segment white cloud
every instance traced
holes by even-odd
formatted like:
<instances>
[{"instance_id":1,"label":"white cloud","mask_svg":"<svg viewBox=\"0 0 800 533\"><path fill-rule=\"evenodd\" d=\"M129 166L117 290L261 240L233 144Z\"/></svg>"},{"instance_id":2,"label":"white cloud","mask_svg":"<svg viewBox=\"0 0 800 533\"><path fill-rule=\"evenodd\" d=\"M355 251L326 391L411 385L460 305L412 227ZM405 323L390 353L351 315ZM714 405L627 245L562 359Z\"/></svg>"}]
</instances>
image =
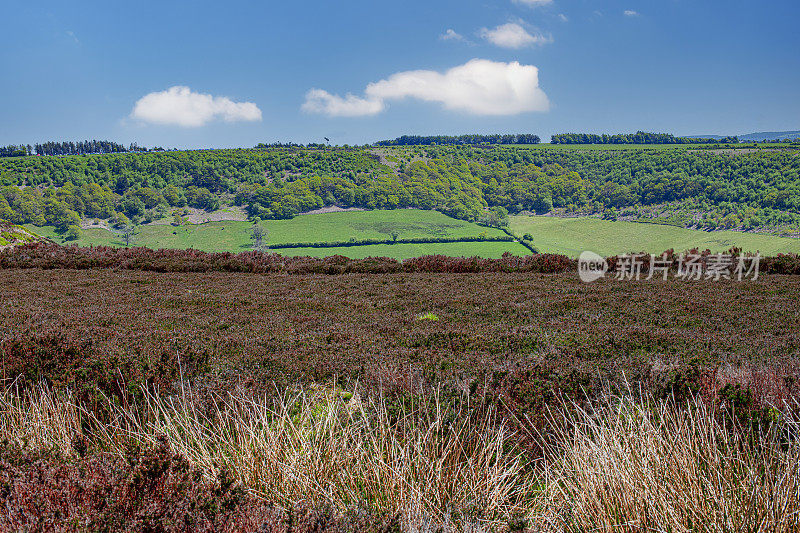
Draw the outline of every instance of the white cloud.
<instances>
[{"instance_id":1,"label":"white cloud","mask_svg":"<svg viewBox=\"0 0 800 533\"><path fill-rule=\"evenodd\" d=\"M80 42L78 38L76 36L73 31L66 31L66 33L76 44L80 44Z\"/></svg>"},{"instance_id":2,"label":"white cloud","mask_svg":"<svg viewBox=\"0 0 800 533\"><path fill-rule=\"evenodd\" d=\"M465 64L451 68L443 73L429 70L406 71L393 74L388 79L368 84L363 97L348 94L343 98L320 89L313 89L307 93L302 109L308 112L322 113L331 116L364 116L377 114L384 110L388 101L412 98L428 102L440 103L445 109L465 112L477 115L513 115L526 112L549 110L549 102L545 93L538 86L538 67L512 62L508 63L479 59L473 59Z\"/></svg>"},{"instance_id":3,"label":"white cloud","mask_svg":"<svg viewBox=\"0 0 800 533\"><path fill-rule=\"evenodd\" d=\"M514 4L515 3L521 4L533 7L546 5L552 3L552 0L513 0Z\"/></svg>"},{"instance_id":4,"label":"white cloud","mask_svg":"<svg viewBox=\"0 0 800 533\"><path fill-rule=\"evenodd\" d=\"M543 44L552 42L552 38L539 34L532 35L524 28L519 24L514 22L510 22L491 29L483 28L479 31L479 35L494 45L502 47L516 49L535 44Z\"/></svg>"},{"instance_id":5,"label":"white cloud","mask_svg":"<svg viewBox=\"0 0 800 533\"><path fill-rule=\"evenodd\" d=\"M362 98L349 93L344 98L321 89L310 89L306 95L306 100L302 106L302 110L308 112L326 114L333 117L338 116L348 117L374 115L384 110L385 105L382 100L374 98Z\"/></svg>"},{"instance_id":6,"label":"white cloud","mask_svg":"<svg viewBox=\"0 0 800 533\"><path fill-rule=\"evenodd\" d=\"M442 40L449 41L447 40L459 41L463 41L465 40L463 36L452 29L447 29L446 32L438 37Z\"/></svg>"},{"instance_id":7,"label":"white cloud","mask_svg":"<svg viewBox=\"0 0 800 533\"><path fill-rule=\"evenodd\" d=\"M226 122L251 121L262 121L262 112L253 102L235 102L226 97L215 96L193 92L189 87L181 86L173 86L164 91L149 93L138 100L135 104L130 116L134 119L153 124L168 125L175 125L183 127L199 127L215 120L222 120Z\"/></svg>"},{"instance_id":8,"label":"white cloud","mask_svg":"<svg viewBox=\"0 0 800 533\"><path fill-rule=\"evenodd\" d=\"M562 14L558 14L558 18L563 22L568 22L569 20L567 16L565 14L561 13Z\"/></svg>"},{"instance_id":9,"label":"white cloud","mask_svg":"<svg viewBox=\"0 0 800 533\"><path fill-rule=\"evenodd\" d=\"M636 11L632 10L626 10L622 13L626 16L631 17L635 17L639 15L640 14Z\"/></svg>"}]
</instances>

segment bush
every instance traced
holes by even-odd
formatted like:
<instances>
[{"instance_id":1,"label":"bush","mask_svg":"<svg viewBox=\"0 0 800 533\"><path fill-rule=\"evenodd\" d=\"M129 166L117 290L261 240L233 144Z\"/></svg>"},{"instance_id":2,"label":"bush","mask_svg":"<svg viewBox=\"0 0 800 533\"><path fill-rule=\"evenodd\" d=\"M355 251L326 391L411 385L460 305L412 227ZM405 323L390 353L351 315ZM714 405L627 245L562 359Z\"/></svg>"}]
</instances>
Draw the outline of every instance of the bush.
<instances>
[{"instance_id":1,"label":"bush","mask_svg":"<svg viewBox=\"0 0 800 533\"><path fill-rule=\"evenodd\" d=\"M131 222L125 214L121 213L117 213L115 217L112 219L112 223L115 228L122 228L127 226L131 224Z\"/></svg>"},{"instance_id":2,"label":"bush","mask_svg":"<svg viewBox=\"0 0 800 533\"><path fill-rule=\"evenodd\" d=\"M76 225L70 225L67 229L64 237L65 241L76 241L81 237L82 231L80 227Z\"/></svg>"}]
</instances>

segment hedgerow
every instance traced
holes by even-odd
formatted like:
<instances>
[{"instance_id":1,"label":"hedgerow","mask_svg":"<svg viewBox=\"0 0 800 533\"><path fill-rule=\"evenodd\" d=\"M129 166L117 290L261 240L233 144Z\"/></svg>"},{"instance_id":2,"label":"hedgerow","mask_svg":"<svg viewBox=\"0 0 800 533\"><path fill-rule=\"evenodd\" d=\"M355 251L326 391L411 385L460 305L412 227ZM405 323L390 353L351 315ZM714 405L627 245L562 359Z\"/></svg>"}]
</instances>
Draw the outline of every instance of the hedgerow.
<instances>
[{"instance_id":1,"label":"hedgerow","mask_svg":"<svg viewBox=\"0 0 800 533\"><path fill-rule=\"evenodd\" d=\"M412 258L401 261L385 257L371 257L363 259L352 259L339 255L322 258L302 257L285 257L278 254L253 251L237 253L211 253L194 250L134 248L60 246L52 243L39 242L0 250L0 269L38 268L45 269L103 269L136 270L159 272L235 272L265 274L274 273L299 274L321 274L423 272L453 273L474 272L511 272L556 273L576 271L578 262L565 256L556 254L536 254L520 257L507 253L496 259L434 255ZM800 274L800 254L779 254L775 257L759 257L759 272L765 274ZM702 251L694 249L683 254L684 259L694 254L704 269L717 257L708 250ZM672 250L664 252L674 272L679 266L681 255ZM647 274L651 258L650 254L639 254L641 273ZM620 261L620 255L607 258L609 271L613 273ZM736 263L740 256L739 250L734 248L727 253ZM319 243L320 247L327 247L327 243Z\"/></svg>"},{"instance_id":2,"label":"hedgerow","mask_svg":"<svg viewBox=\"0 0 800 533\"><path fill-rule=\"evenodd\" d=\"M452 237L432 237L385 239L353 239L345 241L333 241L311 242L304 243L300 242L282 243L274 244L270 246L273 249L310 248L321 248L344 247L363 246L381 244L415 244L438 243L479 242L512 242L515 240L513 236L509 235L503 236L474 236Z\"/></svg>"},{"instance_id":3,"label":"hedgerow","mask_svg":"<svg viewBox=\"0 0 800 533\"><path fill-rule=\"evenodd\" d=\"M23 268L62 269L102 269L137 270L159 272L220 272L314 274L417 272L530 272L553 273L574 269L575 262L562 255L544 254L519 257L507 253L498 259L450 257L440 255L428 256L402 261L386 257L351 259L337 255L324 258L290 257L254 251L237 253L210 253L193 250L134 248L60 246L48 243L35 243L0 251L0 269Z\"/></svg>"}]
</instances>

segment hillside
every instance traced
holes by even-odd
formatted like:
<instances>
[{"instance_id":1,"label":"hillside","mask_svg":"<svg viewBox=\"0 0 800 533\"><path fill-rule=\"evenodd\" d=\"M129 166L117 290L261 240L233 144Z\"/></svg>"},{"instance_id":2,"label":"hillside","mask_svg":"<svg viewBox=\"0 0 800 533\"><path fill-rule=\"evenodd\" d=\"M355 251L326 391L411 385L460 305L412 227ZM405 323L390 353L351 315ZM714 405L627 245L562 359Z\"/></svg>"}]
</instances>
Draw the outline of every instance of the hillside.
<instances>
[{"instance_id":1,"label":"hillside","mask_svg":"<svg viewBox=\"0 0 800 533\"><path fill-rule=\"evenodd\" d=\"M30 243L42 240L42 238L27 228L17 225L12 224L4 220L0 220L0 248Z\"/></svg>"},{"instance_id":2,"label":"hillside","mask_svg":"<svg viewBox=\"0 0 800 533\"><path fill-rule=\"evenodd\" d=\"M597 218L563 218L547 216L511 216L510 229L519 237L528 234L532 236L532 243L539 252L563 254L575 258L583 251L588 250L607 256L625 253L637 253L641 252L659 254L669 249L681 252L695 248L715 252L724 252L735 246L746 252L759 252L763 255L774 255L780 253L800 253L800 239L731 231L698 231L666 225L604 220Z\"/></svg>"},{"instance_id":3,"label":"hillside","mask_svg":"<svg viewBox=\"0 0 800 533\"><path fill-rule=\"evenodd\" d=\"M736 136L742 142L748 141L751 142L755 142L768 141L778 139L796 139L800 138L800 130L795 130L791 131L755 132ZM706 138L720 140L726 137L721 135L694 135L687 138Z\"/></svg>"},{"instance_id":4,"label":"hillside","mask_svg":"<svg viewBox=\"0 0 800 533\"><path fill-rule=\"evenodd\" d=\"M619 210L640 218L667 217L670 224L699 229L752 231L792 235L800 229L800 160L795 149L743 151L732 158L728 152L661 145L619 150L597 145L591 151L576 146L413 146L373 148L267 147L251 150L218 150L6 158L0 162L0 217L34 227L53 226L58 234L80 241L81 226L87 234L99 227L121 228L161 221L184 225L188 208L210 212L228 207L252 221L289 220L304 212L333 207L387 210L406 208L436 211L456 219L493 225L501 209L513 214L524 212L615 216Z\"/></svg>"},{"instance_id":5,"label":"hillside","mask_svg":"<svg viewBox=\"0 0 800 533\"><path fill-rule=\"evenodd\" d=\"M762 132L752 133L740 136L741 141L759 141L779 139L800 139L800 130L796 130L792 131L768 132Z\"/></svg>"}]
</instances>

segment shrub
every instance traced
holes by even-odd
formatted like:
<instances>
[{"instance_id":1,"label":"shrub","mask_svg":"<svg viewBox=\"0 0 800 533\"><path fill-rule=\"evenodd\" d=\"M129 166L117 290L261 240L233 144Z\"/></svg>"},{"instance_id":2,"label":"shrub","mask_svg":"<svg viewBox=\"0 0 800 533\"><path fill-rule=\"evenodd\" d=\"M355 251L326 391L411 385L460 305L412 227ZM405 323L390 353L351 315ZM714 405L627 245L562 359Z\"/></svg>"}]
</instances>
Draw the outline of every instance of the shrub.
<instances>
[{"instance_id":1,"label":"shrub","mask_svg":"<svg viewBox=\"0 0 800 533\"><path fill-rule=\"evenodd\" d=\"M92 269L99 268L111 268L123 270L141 270L163 272L229 272L310 274L315 273L337 274L343 273L430 272L537 272L547 273L564 272L575 268L575 262L562 255L543 254L519 257L508 254L499 259L490 259L437 256L425 256L400 262L390 258L347 259L341 256L335 260L330 258L288 257L254 251L235 254L229 253L209 253L192 250L134 248L117 248L100 246L84 248L74 247L63 247L53 244L37 243L0 251L0 268Z\"/></svg>"},{"instance_id":2,"label":"shrub","mask_svg":"<svg viewBox=\"0 0 800 533\"><path fill-rule=\"evenodd\" d=\"M64 237L65 241L74 241L79 239L82 233L81 228L76 225L70 225L67 229Z\"/></svg>"}]
</instances>

